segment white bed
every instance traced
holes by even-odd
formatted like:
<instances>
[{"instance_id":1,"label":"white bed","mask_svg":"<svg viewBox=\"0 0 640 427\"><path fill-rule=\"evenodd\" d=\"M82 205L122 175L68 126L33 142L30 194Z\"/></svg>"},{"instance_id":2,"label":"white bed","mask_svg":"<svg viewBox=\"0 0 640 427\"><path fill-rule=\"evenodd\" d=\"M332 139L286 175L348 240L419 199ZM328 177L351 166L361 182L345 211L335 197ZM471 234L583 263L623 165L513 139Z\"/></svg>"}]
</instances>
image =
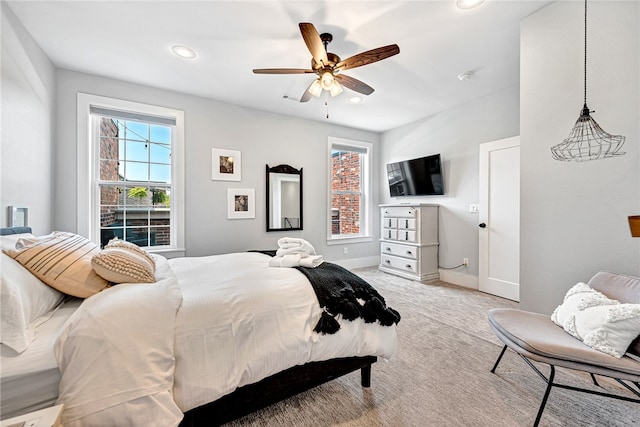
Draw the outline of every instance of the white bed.
<instances>
[{"instance_id":1,"label":"white bed","mask_svg":"<svg viewBox=\"0 0 640 427\"><path fill-rule=\"evenodd\" d=\"M206 257L167 259L155 255L155 283L116 285L81 302L67 303L38 328L36 338L24 352L10 360L2 353L2 418L12 416L54 403L56 393L58 403L65 403L63 421L67 426L116 425L176 426L181 422L184 413L229 395L240 387L254 383L291 368L313 362L361 356L392 357L396 347L396 325L383 326L378 322L367 323L361 318L349 321L336 317L341 329L336 334L320 334L313 331L323 312L306 276L296 269L269 267L269 256L261 253L247 252ZM16 399L33 392L34 402L26 404ZM33 355L40 355L36 364Z\"/></svg>"},{"instance_id":2,"label":"white bed","mask_svg":"<svg viewBox=\"0 0 640 427\"><path fill-rule=\"evenodd\" d=\"M36 328L36 338L22 354L17 353L5 345L0 345L0 363L2 374L0 381L1 402L0 413L3 419L8 418L54 405L58 396L58 386L60 379L60 374L54 354L53 348L55 341L60 334L65 322L83 300L73 299L65 302L58 309L48 320Z\"/></svg>"}]
</instances>

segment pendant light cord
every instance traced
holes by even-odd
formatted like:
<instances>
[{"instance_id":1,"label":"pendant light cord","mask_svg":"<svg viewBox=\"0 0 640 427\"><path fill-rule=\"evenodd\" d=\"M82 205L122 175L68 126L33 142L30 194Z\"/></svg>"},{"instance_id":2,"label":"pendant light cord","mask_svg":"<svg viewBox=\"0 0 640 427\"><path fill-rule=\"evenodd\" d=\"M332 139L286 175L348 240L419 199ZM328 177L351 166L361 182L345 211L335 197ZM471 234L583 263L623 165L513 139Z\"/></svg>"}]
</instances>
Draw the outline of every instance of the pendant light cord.
<instances>
[{"instance_id":1,"label":"pendant light cord","mask_svg":"<svg viewBox=\"0 0 640 427\"><path fill-rule=\"evenodd\" d=\"M586 107L587 91L587 0L585 0L585 4L584 25L584 104Z\"/></svg>"}]
</instances>

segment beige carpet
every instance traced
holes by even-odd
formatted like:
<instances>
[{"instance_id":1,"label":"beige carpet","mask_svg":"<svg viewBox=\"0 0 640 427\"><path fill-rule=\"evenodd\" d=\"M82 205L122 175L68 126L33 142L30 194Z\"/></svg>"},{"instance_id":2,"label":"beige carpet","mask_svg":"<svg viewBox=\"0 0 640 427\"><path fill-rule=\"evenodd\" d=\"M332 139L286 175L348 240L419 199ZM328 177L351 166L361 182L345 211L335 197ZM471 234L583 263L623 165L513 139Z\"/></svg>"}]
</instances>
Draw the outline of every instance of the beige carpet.
<instances>
[{"instance_id":1,"label":"beige carpet","mask_svg":"<svg viewBox=\"0 0 640 427\"><path fill-rule=\"evenodd\" d=\"M422 284L380 272L375 267L355 271L375 287L387 299L387 304L402 313L402 320L398 326L398 352L388 361L379 359L372 367L372 388L364 389L359 385L360 373L355 372L264 409L227 425L232 426L336 426L349 427L372 426L532 426L546 384L515 354L508 351L494 375L489 372L502 347L489 328L486 318L487 311L494 307L518 307L514 302L441 282ZM625 426L640 425L640 405L561 389L553 389L541 421L541 426ZM558 368L555 381L590 387L590 378L583 374ZM604 387L620 393L618 384L607 382ZM541 370L546 373L549 368L540 364Z\"/></svg>"}]
</instances>

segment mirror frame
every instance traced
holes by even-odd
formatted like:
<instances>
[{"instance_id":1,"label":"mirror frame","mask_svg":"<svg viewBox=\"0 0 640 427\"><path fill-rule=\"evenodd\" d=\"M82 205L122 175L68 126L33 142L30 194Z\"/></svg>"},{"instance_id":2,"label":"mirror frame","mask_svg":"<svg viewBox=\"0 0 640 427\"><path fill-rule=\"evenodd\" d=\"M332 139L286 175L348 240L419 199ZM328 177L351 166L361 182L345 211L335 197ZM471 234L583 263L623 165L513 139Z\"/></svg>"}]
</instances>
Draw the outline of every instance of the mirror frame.
<instances>
[{"instance_id":1,"label":"mirror frame","mask_svg":"<svg viewBox=\"0 0 640 427\"><path fill-rule=\"evenodd\" d=\"M280 231L303 230L303 168L296 169L289 165L283 164L276 166L270 168L267 163L266 168L266 232L275 231ZM299 227L285 228L272 228L270 224L270 215L271 211L270 206L270 173L277 173L284 174L299 175L299 208L300 216Z\"/></svg>"}]
</instances>

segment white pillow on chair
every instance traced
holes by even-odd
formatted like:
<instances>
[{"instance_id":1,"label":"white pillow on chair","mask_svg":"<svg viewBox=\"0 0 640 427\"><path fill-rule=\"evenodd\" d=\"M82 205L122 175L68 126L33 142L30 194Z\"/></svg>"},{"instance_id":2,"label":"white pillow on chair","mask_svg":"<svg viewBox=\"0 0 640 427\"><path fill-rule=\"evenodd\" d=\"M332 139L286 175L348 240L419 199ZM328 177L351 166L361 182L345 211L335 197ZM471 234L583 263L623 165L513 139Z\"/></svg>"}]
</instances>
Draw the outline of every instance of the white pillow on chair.
<instances>
[{"instance_id":1,"label":"white pillow on chair","mask_svg":"<svg viewBox=\"0 0 640 427\"><path fill-rule=\"evenodd\" d=\"M616 300L611 299L598 291L581 282L572 287L567 293L562 304L557 307L551 316L551 320L573 336L592 348L618 358L623 356L631 343L638 335L640 331L640 304L623 304Z\"/></svg>"}]
</instances>

